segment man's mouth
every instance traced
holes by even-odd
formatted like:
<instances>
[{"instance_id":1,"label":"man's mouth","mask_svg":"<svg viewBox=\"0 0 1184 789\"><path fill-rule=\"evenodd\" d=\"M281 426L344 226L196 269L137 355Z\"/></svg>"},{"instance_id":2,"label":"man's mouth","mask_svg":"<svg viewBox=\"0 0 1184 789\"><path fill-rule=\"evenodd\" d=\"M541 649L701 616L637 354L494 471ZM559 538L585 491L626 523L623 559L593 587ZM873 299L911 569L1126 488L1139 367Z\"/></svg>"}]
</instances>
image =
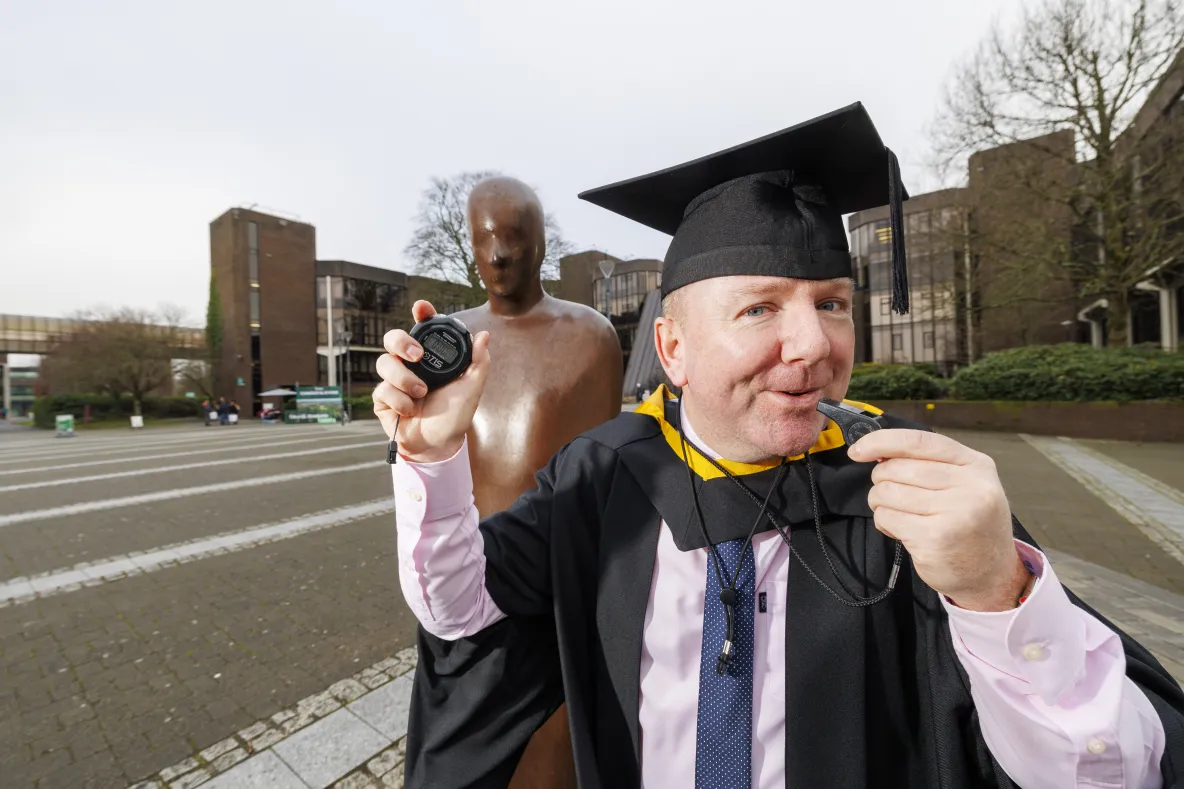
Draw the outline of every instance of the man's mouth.
<instances>
[{"instance_id":1,"label":"man's mouth","mask_svg":"<svg viewBox=\"0 0 1184 789\"><path fill-rule=\"evenodd\" d=\"M822 395L822 389L804 389L800 390L774 391L770 392L783 402L790 405L803 406L815 406Z\"/></svg>"}]
</instances>

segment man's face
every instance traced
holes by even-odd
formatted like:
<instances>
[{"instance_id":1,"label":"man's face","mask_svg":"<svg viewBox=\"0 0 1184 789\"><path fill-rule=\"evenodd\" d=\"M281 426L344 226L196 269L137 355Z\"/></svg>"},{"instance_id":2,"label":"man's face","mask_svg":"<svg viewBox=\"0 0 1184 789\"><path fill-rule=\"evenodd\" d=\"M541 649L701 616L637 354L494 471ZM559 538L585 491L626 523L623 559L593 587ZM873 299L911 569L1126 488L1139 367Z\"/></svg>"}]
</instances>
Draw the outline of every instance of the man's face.
<instances>
[{"instance_id":1,"label":"man's face","mask_svg":"<svg viewBox=\"0 0 1184 789\"><path fill-rule=\"evenodd\" d=\"M750 461L801 454L814 444L826 418L814 409L821 397L840 399L846 394L853 363L852 281L848 279L813 281L761 276L731 276L698 281L681 289L676 318L660 318L658 334L668 374L675 385L684 386L695 429L711 447L733 460ZM668 322L665 332L678 341L663 343L661 323Z\"/></svg>"},{"instance_id":2,"label":"man's face","mask_svg":"<svg viewBox=\"0 0 1184 789\"><path fill-rule=\"evenodd\" d=\"M545 250L541 212L511 195L497 192L475 194L469 205L469 216L474 257L481 277L490 295L505 298L516 298L524 295L539 271Z\"/></svg>"}]
</instances>

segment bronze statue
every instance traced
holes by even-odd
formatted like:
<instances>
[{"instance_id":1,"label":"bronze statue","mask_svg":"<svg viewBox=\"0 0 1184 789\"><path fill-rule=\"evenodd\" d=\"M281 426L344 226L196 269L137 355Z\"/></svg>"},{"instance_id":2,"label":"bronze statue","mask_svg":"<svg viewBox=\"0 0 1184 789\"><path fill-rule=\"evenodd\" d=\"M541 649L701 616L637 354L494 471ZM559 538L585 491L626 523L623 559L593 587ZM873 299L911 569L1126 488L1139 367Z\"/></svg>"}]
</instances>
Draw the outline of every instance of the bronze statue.
<instances>
[{"instance_id":1,"label":"bronze statue","mask_svg":"<svg viewBox=\"0 0 1184 789\"><path fill-rule=\"evenodd\" d=\"M542 288L540 272L546 249L543 208L532 188L514 178L496 177L480 182L469 196L468 211L474 257L489 297L485 305L454 314L475 334L486 329L490 334L490 355L498 362L492 366L468 439L476 505L482 516L505 509L523 493L535 487L534 475L557 450L583 432L616 416L621 410L623 365L619 340L608 319L589 307L551 297ZM565 710L561 708L536 734L523 757L511 785L514 789L556 789L576 786Z\"/></svg>"}]
</instances>

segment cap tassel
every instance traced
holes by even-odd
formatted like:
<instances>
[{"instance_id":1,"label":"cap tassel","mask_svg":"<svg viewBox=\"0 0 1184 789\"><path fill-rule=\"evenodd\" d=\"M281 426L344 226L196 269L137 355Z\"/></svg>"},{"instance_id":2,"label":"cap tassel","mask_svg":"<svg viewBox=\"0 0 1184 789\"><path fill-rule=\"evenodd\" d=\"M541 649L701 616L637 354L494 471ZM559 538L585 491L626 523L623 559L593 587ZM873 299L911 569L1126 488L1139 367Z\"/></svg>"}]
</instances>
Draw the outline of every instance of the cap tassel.
<instances>
[{"instance_id":1,"label":"cap tassel","mask_svg":"<svg viewBox=\"0 0 1184 789\"><path fill-rule=\"evenodd\" d=\"M904 231L903 208L904 189L897 157L890 149L885 148L888 157L889 171L889 196L892 251L892 285L891 308L897 314L903 315L908 313L910 308Z\"/></svg>"}]
</instances>

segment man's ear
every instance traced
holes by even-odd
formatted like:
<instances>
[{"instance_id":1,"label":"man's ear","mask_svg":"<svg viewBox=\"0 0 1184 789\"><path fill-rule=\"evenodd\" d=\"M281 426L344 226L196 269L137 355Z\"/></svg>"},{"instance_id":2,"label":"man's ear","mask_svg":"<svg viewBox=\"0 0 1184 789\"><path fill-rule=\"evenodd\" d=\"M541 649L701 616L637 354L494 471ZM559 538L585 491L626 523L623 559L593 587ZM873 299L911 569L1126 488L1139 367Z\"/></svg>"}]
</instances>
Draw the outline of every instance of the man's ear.
<instances>
[{"instance_id":1,"label":"man's ear","mask_svg":"<svg viewBox=\"0 0 1184 789\"><path fill-rule=\"evenodd\" d=\"M655 320L654 329L654 343L660 361L670 382L676 387L681 388L686 386L687 380L685 369L685 355L686 347L682 330L675 319L668 317L660 317Z\"/></svg>"}]
</instances>

